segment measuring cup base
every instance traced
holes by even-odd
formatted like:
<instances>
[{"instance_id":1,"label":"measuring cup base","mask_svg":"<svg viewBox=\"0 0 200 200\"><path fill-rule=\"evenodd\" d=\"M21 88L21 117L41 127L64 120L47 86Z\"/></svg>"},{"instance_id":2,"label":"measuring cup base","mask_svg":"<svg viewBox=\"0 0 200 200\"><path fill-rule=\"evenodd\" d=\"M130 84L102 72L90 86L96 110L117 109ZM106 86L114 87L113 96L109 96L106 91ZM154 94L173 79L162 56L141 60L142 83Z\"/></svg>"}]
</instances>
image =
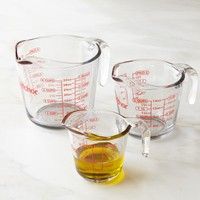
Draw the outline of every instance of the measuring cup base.
<instances>
[{"instance_id":1,"label":"measuring cup base","mask_svg":"<svg viewBox=\"0 0 200 200\"><path fill-rule=\"evenodd\" d=\"M77 171L79 174L80 175L85 179L88 181L96 183L105 183L110 182L115 179L119 176L120 176L120 175L122 171L122 167L119 171L111 176L102 178L98 177L94 179L94 177L89 178L91 177L87 176L86 175L81 173L82 172Z\"/></svg>"},{"instance_id":2,"label":"measuring cup base","mask_svg":"<svg viewBox=\"0 0 200 200\"><path fill-rule=\"evenodd\" d=\"M40 126L47 128L62 129L64 128L61 123L62 120L65 115L70 112L81 109L74 105L66 103L53 103L42 107L39 109L34 117L26 110L28 116L31 121Z\"/></svg>"},{"instance_id":3,"label":"measuring cup base","mask_svg":"<svg viewBox=\"0 0 200 200\"><path fill-rule=\"evenodd\" d=\"M46 124L44 124L39 121L27 112L27 115L31 122L32 122L37 125L41 127L52 129L63 129L63 127L59 125L60 126L54 126Z\"/></svg>"}]
</instances>

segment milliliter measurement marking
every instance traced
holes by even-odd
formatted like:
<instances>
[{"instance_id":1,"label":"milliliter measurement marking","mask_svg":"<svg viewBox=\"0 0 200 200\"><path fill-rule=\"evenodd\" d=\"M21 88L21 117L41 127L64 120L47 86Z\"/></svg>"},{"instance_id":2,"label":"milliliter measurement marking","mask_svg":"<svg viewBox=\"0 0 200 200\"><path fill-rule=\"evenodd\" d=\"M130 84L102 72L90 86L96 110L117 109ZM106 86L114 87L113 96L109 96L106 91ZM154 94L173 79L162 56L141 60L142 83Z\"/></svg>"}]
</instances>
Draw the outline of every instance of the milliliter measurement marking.
<instances>
[{"instance_id":1,"label":"milliliter measurement marking","mask_svg":"<svg viewBox=\"0 0 200 200\"><path fill-rule=\"evenodd\" d=\"M163 121L165 117L165 103L166 99L164 99L163 102Z\"/></svg>"},{"instance_id":2,"label":"milliliter measurement marking","mask_svg":"<svg viewBox=\"0 0 200 200\"><path fill-rule=\"evenodd\" d=\"M61 92L62 106L62 114L63 118L65 113L64 112L64 101L63 97L64 99L63 94L63 87L62 83L63 84L61 79L60 83L61 83L60 87L61 85Z\"/></svg>"}]
</instances>

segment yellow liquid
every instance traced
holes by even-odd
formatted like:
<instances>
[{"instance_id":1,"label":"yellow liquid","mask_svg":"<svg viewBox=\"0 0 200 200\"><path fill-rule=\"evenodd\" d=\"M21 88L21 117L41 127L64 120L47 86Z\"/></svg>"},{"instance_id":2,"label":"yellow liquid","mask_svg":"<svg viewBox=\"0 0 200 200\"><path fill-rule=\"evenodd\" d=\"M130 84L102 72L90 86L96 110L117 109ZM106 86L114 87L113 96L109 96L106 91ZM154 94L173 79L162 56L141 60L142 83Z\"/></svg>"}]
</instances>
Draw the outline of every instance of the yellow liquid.
<instances>
[{"instance_id":1,"label":"yellow liquid","mask_svg":"<svg viewBox=\"0 0 200 200\"><path fill-rule=\"evenodd\" d=\"M99 143L91 145L85 145L78 148L76 152L77 154L77 158L74 157L75 161L75 163L78 173L85 178L92 180L96 182L102 182L110 179L116 176L120 173L123 164L124 158L119 152L116 146L108 142L102 142L104 143Z\"/></svg>"}]
</instances>

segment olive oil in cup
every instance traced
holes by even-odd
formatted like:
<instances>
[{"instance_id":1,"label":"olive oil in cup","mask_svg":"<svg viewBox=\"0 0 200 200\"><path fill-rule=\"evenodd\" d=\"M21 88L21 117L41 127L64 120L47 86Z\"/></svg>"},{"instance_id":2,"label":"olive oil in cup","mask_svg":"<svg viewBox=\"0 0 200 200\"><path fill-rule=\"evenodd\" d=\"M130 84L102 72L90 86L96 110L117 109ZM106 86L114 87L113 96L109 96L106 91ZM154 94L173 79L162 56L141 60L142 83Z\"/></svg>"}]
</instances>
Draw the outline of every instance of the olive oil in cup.
<instances>
[{"instance_id":1,"label":"olive oil in cup","mask_svg":"<svg viewBox=\"0 0 200 200\"><path fill-rule=\"evenodd\" d=\"M133 121L130 126L130 123L125 120L122 116L114 112L108 111L88 110L80 110L69 113L63 118L62 123L68 131L72 148L72 151L77 171L82 177L88 180L99 183L104 182L108 182L119 176L123 168L125 149L126 149L127 137L130 130L135 128L140 131L142 136L144 136L144 139L149 138L148 130L142 121L136 118L134 123ZM144 146L144 152L149 148L145 146L148 143L143 142Z\"/></svg>"}]
</instances>

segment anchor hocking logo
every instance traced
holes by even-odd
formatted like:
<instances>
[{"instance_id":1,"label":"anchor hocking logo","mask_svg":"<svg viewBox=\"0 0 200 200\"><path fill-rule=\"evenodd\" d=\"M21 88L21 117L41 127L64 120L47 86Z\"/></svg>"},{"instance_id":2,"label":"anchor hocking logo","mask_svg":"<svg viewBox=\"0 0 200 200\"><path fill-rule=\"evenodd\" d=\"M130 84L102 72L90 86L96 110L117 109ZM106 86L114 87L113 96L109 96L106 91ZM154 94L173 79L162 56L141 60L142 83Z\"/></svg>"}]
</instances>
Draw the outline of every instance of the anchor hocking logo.
<instances>
[{"instance_id":1,"label":"anchor hocking logo","mask_svg":"<svg viewBox=\"0 0 200 200\"><path fill-rule=\"evenodd\" d=\"M30 88L30 87L21 82L20 81L20 85L23 90L33 95L37 95L38 94L38 90L34 89L35 88Z\"/></svg>"}]
</instances>

